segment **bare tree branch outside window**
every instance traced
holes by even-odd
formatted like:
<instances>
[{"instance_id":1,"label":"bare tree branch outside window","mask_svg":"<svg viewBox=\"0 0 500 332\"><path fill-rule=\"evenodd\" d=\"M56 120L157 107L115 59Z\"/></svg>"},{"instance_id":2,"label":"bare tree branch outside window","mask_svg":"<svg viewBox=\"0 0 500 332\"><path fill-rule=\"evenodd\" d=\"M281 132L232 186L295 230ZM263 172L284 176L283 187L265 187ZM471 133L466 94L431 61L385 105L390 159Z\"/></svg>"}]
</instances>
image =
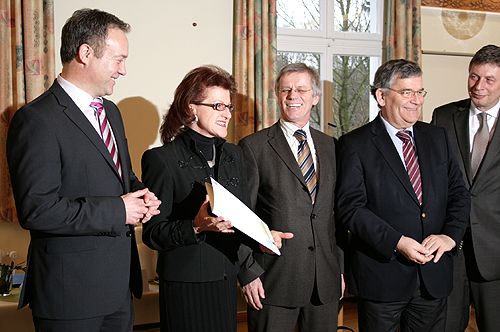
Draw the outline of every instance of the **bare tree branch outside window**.
<instances>
[{"instance_id":1,"label":"bare tree branch outside window","mask_svg":"<svg viewBox=\"0 0 500 332\"><path fill-rule=\"evenodd\" d=\"M368 122L369 118L369 88L370 58L365 56L353 56L337 55L332 58L333 70L333 96L324 96L324 98L333 98L333 110L325 110L325 112L332 112L335 126L333 135L337 137ZM278 0L278 27L301 29L320 29L320 0ZM361 33L370 33L370 0L336 0L334 9L335 25L336 31ZM319 71L320 61L320 54L310 53L278 52L279 69L288 63L299 62L304 62ZM321 116L320 105L313 108L310 120L311 126L321 129Z\"/></svg>"}]
</instances>

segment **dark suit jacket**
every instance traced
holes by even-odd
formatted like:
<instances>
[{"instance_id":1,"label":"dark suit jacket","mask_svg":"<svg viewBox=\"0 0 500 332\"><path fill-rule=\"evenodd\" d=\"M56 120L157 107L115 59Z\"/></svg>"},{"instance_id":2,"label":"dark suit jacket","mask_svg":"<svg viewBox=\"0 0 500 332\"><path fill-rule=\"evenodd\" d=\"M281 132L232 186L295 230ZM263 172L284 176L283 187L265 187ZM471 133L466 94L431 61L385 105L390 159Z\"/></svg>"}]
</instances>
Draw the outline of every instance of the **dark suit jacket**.
<instances>
[{"instance_id":1,"label":"dark suit jacket","mask_svg":"<svg viewBox=\"0 0 500 332\"><path fill-rule=\"evenodd\" d=\"M452 252L446 252L437 263L430 262L422 266L409 261L394 249L403 234L421 243L430 234L444 234L449 236L458 244L464 234L470 206L470 198L462 180L462 176L446 134L442 128L419 122L413 126L414 135L420 167L423 193L423 201L420 207L403 163L379 115L375 120L341 137L338 144L338 162L337 217L352 231L349 282L349 292L367 299L386 302L409 300L415 290L419 271L426 288L430 295L436 298L446 297L452 290Z\"/></svg>"},{"instance_id":2,"label":"dark suit jacket","mask_svg":"<svg viewBox=\"0 0 500 332\"><path fill-rule=\"evenodd\" d=\"M341 286L340 281L342 254L337 245L334 217L334 191L336 175L335 166L335 145L332 137L310 128L316 150L319 177L316 200L314 206L300 169L281 129L279 121L272 126L244 138L238 143L243 149L251 196L251 205L256 214L274 230L290 232L294 233L294 239L284 240L281 256L256 252L254 256L256 260L265 271L261 277L267 297L261 301L265 304L293 307L301 307L309 303L316 278L320 301L327 303L340 300Z\"/></svg>"},{"instance_id":3,"label":"dark suit jacket","mask_svg":"<svg viewBox=\"0 0 500 332\"><path fill-rule=\"evenodd\" d=\"M142 156L142 180L157 196L162 202L162 211L143 226L143 240L146 245L159 252L157 272L163 280L177 282L213 282L236 276L241 264L245 267L244 272L239 275L241 285L246 285L262 273L262 269L255 264L248 247L241 245L241 241L256 242L239 232L228 234L213 232L204 232L195 235L193 228L193 220L197 214L206 196L205 182L209 182L211 176L248 206L249 196L245 170L241 149L221 138L215 138L216 154L216 167L209 167L205 158L190 135L191 129L163 146L147 150Z\"/></svg>"},{"instance_id":4,"label":"dark suit jacket","mask_svg":"<svg viewBox=\"0 0 500 332\"><path fill-rule=\"evenodd\" d=\"M122 305L130 286L135 297L140 297L142 292L141 273L133 227L125 226L126 212L121 195L143 187L132 172L122 119L118 109L111 101L103 100L108 120L114 132L123 172L123 182L120 178L105 144L89 121L58 83L54 82L49 90L16 112L10 125L7 143L7 155L18 215L22 227L29 230L31 234L26 276L19 304L19 309L29 303L34 316L51 319L80 319L105 315L115 311Z\"/></svg>"},{"instance_id":5,"label":"dark suit jacket","mask_svg":"<svg viewBox=\"0 0 500 332\"><path fill-rule=\"evenodd\" d=\"M473 180L471 170L471 162L469 128L469 122L470 98L442 106L434 110L432 123L445 128L448 134L463 175L464 181L471 194L471 205L470 222L473 248L477 264L482 277L488 281L500 280L500 257L498 253L500 246L500 128L497 124L481 166Z\"/></svg>"}]
</instances>

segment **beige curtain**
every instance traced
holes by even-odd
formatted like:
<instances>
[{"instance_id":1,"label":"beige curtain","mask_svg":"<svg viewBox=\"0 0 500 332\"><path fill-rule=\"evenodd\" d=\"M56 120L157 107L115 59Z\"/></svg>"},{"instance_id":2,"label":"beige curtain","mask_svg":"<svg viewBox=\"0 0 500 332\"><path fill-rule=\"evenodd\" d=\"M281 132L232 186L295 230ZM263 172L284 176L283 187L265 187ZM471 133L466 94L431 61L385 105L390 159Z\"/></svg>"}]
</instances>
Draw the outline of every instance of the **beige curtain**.
<instances>
[{"instance_id":1,"label":"beige curtain","mask_svg":"<svg viewBox=\"0 0 500 332\"><path fill-rule=\"evenodd\" d=\"M386 51L385 60L397 59L401 58L414 61L421 65L421 0L388 0L386 14L387 23L386 30Z\"/></svg>"},{"instance_id":2,"label":"beige curtain","mask_svg":"<svg viewBox=\"0 0 500 332\"><path fill-rule=\"evenodd\" d=\"M234 52L234 76L238 85L238 95L236 99L234 115L235 131L235 141L263 128L269 127L278 119L278 113L276 99L274 92L274 83L277 73L277 55L276 0L234 0L235 15L234 32L235 39Z\"/></svg>"},{"instance_id":3,"label":"beige curtain","mask_svg":"<svg viewBox=\"0 0 500 332\"><path fill-rule=\"evenodd\" d=\"M0 180L0 222L8 222L17 221L13 197L8 170L5 150L8 127L13 115L18 108L37 97L50 87L55 76L55 70L53 0L0 0L0 38L1 42L0 55Z\"/></svg>"}]
</instances>

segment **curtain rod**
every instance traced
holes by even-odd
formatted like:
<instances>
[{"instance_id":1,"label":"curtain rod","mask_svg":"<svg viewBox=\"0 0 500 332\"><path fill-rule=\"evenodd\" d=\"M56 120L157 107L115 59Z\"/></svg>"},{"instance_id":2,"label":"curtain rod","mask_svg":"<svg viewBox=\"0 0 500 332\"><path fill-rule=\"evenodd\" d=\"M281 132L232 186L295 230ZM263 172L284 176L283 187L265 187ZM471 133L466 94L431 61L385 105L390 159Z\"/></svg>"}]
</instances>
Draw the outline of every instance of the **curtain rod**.
<instances>
[{"instance_id":1,"label":"curtain rod","mask_svg":"<svg viewBox=\"0 0 500 332\"><path fill-rule=\"evenodd\" d=\"M422 54L429 55L441 55L452 56L456 56L473 57L474 55L474 53L459 52L454 52L438 51L434 51L422 50Z\"/></svg>"}]
</instances>

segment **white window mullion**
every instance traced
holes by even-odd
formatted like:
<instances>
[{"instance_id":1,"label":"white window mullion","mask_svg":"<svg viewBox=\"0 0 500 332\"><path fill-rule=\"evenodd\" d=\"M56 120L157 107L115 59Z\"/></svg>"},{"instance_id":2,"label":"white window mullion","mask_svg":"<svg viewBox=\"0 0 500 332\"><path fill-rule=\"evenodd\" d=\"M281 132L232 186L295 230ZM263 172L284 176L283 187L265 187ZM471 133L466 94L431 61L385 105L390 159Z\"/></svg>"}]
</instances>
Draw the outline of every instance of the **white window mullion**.
<instances>
[{"instance_id":1,"label":"white window mullion","mask_svg":"<svg viewBox=\"0 0 500 332\"><path fill-rule=\"evenodd\" d=\"M367 119L372 120L378 113L378 108L373 98L367 98L366 94L373 79L374 73L381 63L383 47L383 35L380 30L383 25L383 0L370 0L370 12L368 16L357 16L370 20L370 33L335 31L335 15L334 11L339 0L320 0L320 6L319 29L278 28L278 52L284 55L282 59L287 62L303 60L319 68L320 80L333 82L334 76L334 70L333 66L334 60L338 63L338 56L347 56L349 66L357 65L349 69L349 74L354 78L345 88L350 99L352 93L360 93L351 101L357 104L352 104L349 99L344 101L337 105L338 101L334 104L334 108L338 107L355 117L348 116L348 121L342 129L342 133L351 129ZM325 120L325 98L333 97L322 95L320 116L310 117L315 121L315 125L324 128ZM300 10L301 4L308 4L308 0L301 2L297 0L287 0L281 8L293 10ZM368 62L361 63L359 57L369 57ZM306 14L299 14L298 18L307 17L308 13L305 9ZM349 12L350 19L354 14L352 8ZM362 70L369 65L369 73ZM355 109L360 109L361 113L357 114ZM320 55L319 62L316 56L310 54ZM359 1L355 5L360 6ZM367 79L365 75L370 75Z\"/></svg>"}]
</instances>

